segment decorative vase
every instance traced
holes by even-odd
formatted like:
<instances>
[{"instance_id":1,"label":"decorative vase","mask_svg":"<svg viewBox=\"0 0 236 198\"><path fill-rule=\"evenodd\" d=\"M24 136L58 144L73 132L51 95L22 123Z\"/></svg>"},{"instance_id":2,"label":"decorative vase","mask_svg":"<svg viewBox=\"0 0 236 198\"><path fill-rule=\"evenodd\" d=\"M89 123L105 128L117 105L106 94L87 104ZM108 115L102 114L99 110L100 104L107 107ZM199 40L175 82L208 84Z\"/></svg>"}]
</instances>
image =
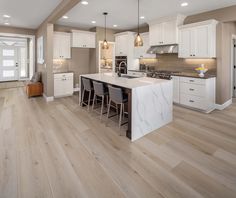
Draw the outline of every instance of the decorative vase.
<instances>
[{"instance_id":1,"label":"decorative vase","mask_svg":"<svg viewBox=\"0 0 236 198\"><path fill-rule=\"evenodd\" d=\"M204 76L205 75L203 71L199 73L199 77L203 78Z\"/></svg>"}]
</instances>

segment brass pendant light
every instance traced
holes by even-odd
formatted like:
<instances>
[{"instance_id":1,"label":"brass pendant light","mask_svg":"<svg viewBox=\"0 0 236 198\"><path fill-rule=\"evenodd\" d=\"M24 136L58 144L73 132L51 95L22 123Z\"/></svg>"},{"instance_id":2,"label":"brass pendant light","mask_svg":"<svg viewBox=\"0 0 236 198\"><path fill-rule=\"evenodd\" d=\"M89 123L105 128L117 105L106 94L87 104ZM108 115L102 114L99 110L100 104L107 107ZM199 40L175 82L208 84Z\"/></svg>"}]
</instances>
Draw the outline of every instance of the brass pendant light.
<instances>
[{"instance_id":1,"label":"brass pendant light","mask_svg":"<svg viewBox=\"0 0 236 198\"><path fill-rule=\"evenodd\" d=\"M105 12L103 14L105 18L105 37L102 45L102 49L107 49L105 50L109 49L109 45L106 39L106 17L108 14L109 13Z\"/></svg>"},{"instance_id":2,"label":"brass pendant light","mask_svg":"<svg viewBox=\"0 0 236 198\"><path fill-rule=\"evenodd\" d=\"M134 41L134 45L135 47L139 47L143 46L143 40L141 36L140 35L139 28L140 22L139 24L140 20L139 22L140 18L140 10L139 6L140 8L139 4L139 0L138 1L138 35L137 33L136 37Z\"/></svg>"}]
</instances>

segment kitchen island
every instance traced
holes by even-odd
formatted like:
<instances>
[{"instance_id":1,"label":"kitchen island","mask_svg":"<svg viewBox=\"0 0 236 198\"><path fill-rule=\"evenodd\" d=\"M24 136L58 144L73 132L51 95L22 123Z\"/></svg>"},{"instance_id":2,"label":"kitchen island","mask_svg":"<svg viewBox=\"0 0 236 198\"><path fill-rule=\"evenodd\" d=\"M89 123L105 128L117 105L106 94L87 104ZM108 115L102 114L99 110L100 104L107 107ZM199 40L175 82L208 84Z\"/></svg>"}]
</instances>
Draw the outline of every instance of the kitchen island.
<instances>
[{"instance_id":1,"label":"kitchen island","mask_svg":"<svg viewBox=\"0 0 236 198\"><path fill-rule=\"evenodd\" d=\"M83 90L82 78L86 78L92 81L102 82L106 85L112 85L117 87L121 87L128 96L128 127L126 135L132 142L155 130L171 122L173 118L173 94L172 81L168 80L158 79L145 77L135 78L129 78L129 76L125 76L119 77L115 74L109 73L105 73L101 74L89 74L80 76L80 94ZM80 101L81 99L81 93L80 95Z\"/></svg>"}]
</instances>

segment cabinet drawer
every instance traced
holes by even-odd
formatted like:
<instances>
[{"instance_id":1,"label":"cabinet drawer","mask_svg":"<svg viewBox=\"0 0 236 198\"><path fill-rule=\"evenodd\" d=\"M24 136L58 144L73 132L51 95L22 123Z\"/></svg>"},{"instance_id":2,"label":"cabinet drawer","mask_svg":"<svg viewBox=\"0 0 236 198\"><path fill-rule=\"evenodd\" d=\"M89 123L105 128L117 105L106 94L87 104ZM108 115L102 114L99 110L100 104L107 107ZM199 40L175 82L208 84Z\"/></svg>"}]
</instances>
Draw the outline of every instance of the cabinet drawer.
<instances>
[{"instance_id":1,"label":"cabinet drawer","mask_svg":"<svg viewBox=\"0 0 236 198\"><path fill-rule=\"evenodd\" d=\"M54 79L68 78L73 78L73 73L57 73L59 74L54 74Z\"/></svg>"},{"instance_id":2,"label":"cabinet drawer","mask_svg":"<svg viewBox=\"0 0 236 198\"><path fill-rule=\"evenodd\" d=\"M205 86L200 84L194 84L181 82L180 85L180 92L184 94L197 96L200 97L205 98L206 93L205 92Z\"/></svg>"},{"instance_id":3,"label":"cabinet drawer","mask_svg":"<svg viewBox=\"0 0 236 198\"><path fill-rule=\"evenodd\" d=\"M203 98L191 95L183 94L181 92L180 97L180 104L195 108L202 110L207 110L208 106L207 101Z\"/></svg>"},{"instance_id":4,"label":"cabinet drawer","mask_svg":"<svg viewBox=\"0 0 236 198\"><path fill-rule=\"evenodd\" d=\"M206 80L204 79L196 78L184 77L180 77L180 82L189 83L196 84L205 85L206 84Z\"/></svg>"}]
</instances>

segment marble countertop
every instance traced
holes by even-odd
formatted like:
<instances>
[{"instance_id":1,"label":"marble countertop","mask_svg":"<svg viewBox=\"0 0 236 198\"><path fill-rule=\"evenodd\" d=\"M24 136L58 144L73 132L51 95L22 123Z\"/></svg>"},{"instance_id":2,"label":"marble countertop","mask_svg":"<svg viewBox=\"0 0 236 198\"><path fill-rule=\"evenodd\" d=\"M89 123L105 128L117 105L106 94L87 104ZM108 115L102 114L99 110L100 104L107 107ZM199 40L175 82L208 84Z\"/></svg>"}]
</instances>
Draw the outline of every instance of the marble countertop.
<instances>
[{"instance_id":1,"label":"marble countertop","mask_svg":"<svg viewBox=\"0 0 236 198\"><path fill-rule=\"evenodd\" d=\"M102 82L109 84L115 85L121 87L132 89L139 87L147 86L156 84L167 83L170 81L168 80L160 79L144 77L134 78L130 79L123 77L119 77L115 74L109 73L98 73L96 74L92 74L80 75L83 77Z\"/></svg>"},{"instance_id":2,"label":"marble countertop","mask_svg":"<svg viewBox=\"0 0 236 198\"><path fill-rule=\"evenodd\" d=\"M199 73L193 72L183 72L179 71L181 72L177 73L174 72L170 75L175 76L185 77L200 78L207 79L216 77L216 75L212 74L210 74L206 73L204 77L201 77L197 74ZM129 70L127 71L136 72L140 72L149 73L156 72L154 71L138 70ZM157 70L156 70L157 73L159 71Z\"/></svg>"},{"instance_id":3,"label":"marble countertop","mask_svg":"<svg viewBox=\"0 0 236 198\"><path fill-rule=\"evenodd\" d=\"M196 73L186 72L181 72L179 73L173 73L172 76L188 77L194 78L198 78L207 79L216 77L216 75L211 74L207 74L207 72L204 77L201 77L197 74L199 73L194 72Z\"/></svg>"}]
</instances>

